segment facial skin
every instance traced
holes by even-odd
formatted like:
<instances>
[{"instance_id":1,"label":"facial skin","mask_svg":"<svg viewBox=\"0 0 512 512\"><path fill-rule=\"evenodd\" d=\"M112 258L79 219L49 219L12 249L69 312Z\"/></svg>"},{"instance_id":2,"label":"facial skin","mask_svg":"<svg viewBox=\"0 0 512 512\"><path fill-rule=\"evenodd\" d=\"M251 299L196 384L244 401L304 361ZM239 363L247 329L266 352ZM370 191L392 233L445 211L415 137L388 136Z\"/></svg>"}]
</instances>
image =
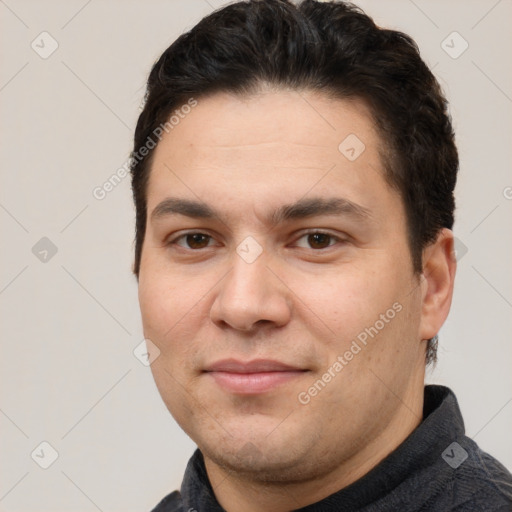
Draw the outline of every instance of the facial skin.
<instances>
[{"instance_id":1,"label":"facial skin","mask_svg":"<svg viewBox=\"0 0 512 512\"><path fill-rule=\"evenodd\" d=\"M148 219L139 275L139 297L145 335L162 351L151 366L155 381L168 410L203 452L208 475L220 504L228 511L292 510L320 500L360 478L399 445L422 420L424 373L426 340L437 334L450 308L455 268L452 231L442 230L437 241L424 251L424 274L414 275L407 238L405 214L400 195L386 183L378 149L382 142L363 102L331 99L318 93L265 90L246 99L222 93L198 100L198 104L156 147L148 188ZM281 372L282 381L270 388L258 388L265 378L241 376L242 385L222 386L226 373L204 371L226 358L245 363L257 360L274 360L295 368L294 372ZM270 220L275 211L296 201L342 199L359 206L337 212ZM173 213L150 215L167 198L200 201L216 212L210 219ZM350 134L356 134L366 149L352 162L337 147ZM373 326L373 335L349 361L344 356L360 333ZM298 399L331 368L331 379L304 404ZM256 255L253 238L263 250L252 263L243 255ZM339 355L346 363L336 371ZM186 238L189 231L206 235ZM395 315L386 314L395 305Z\"/></svg>"}]
</instances>

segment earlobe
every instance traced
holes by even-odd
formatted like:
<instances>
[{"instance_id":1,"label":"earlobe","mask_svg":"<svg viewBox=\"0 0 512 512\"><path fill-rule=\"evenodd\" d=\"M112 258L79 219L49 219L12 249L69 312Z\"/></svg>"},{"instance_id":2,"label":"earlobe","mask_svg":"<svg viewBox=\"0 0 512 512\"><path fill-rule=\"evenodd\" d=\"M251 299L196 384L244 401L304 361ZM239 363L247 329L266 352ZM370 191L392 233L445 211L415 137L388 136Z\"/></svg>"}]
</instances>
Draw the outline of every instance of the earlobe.
<instances>
[{"instance_id":1,"label":"earlobe","mask_svg":"<svg viewBox=\"0 0 512 512\"><path fill-rule=\"evenodd\" d=\"M422 299L422 308L420 330L421 339L430 339L436 335L447 318L451 305L456 267L456 261L454 251L454 245L453 232L445 227L439 233L435 241L423 250Z\"/></svg>"}]
</instances>

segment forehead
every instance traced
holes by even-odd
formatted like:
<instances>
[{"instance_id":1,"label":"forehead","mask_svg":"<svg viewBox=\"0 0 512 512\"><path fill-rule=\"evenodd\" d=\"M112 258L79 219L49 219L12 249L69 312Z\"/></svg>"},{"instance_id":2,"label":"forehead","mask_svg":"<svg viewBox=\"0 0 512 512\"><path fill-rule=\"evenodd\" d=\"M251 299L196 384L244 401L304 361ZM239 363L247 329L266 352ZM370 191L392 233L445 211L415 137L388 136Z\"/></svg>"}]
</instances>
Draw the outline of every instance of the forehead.
<instances>
[{"instance_id":1,"label":"forehead","mask_svg":"<svg viewBox=\"0 0 512 512\"><path fill-rule=\"evenodd\" d=\"M164 136L156 151L157 155L162 152L162 147L173 145L173 150L182 162L198 156L197 151L189 154L189 149L198 150L211 147L233 150L236 146L248 153L261 151L266 143L271 151L270 145L277 142L290 147L292 154L283 155L288 159L295 154L299 157L326 155L338 156L340 144L346 136L353 134L370 147L380 143L380 136L374 128L374 122L369 109L364 101L356 98L348 99L333 99L319 92L282 90L277 92L272 90L246 96L241 96L224 93L218 93L197 100L197 105L179 119L173 115L174 122L179 121ZM297 154L297 149L296 145L300 146L301 151Z\"/></svg>"},{"instance_id":2,"label":"forehead","mask_svg":"<svg viewBox=\"0 0 512 512\"><path fill-rule=\"evenodd\" d=\"M383 177L384 170L380 155L383 145L369 110L363 101L355 99L347 100L332 99L320 93L292 91L267 91L246 97L221 93L197 100L197 105L181 118L179 123L162 138L155 150L148 186L148 208L149 212L170 193L204 200L208 197L226 202L232 199L252 198L254 208L258 208L264 203L282 203L282 197L296 200L314 190L315 195L328 193L335 187L340 188L356 202L369 204L383 193L394 194Z\"/></svg>"}]
</instances>

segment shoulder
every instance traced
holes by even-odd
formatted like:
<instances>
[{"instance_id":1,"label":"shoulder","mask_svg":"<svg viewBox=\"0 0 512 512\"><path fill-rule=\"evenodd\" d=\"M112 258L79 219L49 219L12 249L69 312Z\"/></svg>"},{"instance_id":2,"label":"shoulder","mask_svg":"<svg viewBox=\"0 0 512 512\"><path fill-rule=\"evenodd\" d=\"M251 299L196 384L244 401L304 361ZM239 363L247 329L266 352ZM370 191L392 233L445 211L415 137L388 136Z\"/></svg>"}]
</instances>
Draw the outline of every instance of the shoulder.
<instances>
[{"instance_id":1,"label":"shoulder","mask_svg":"<svg viewBox=\"0 0 512 512\"><path fill-rule=\"evenodd\" d=\"M155 508L150 512L183 512L182 499L179 491L174 491L161 500Z\"/></svg>"},{"instance_id":2,"label":"shoulder","mask_svg":"<svg viewBox=\"0 0 512 512\"><path fill-rule=\"evenodd\" d=\"M456 512L503 512L512 510L512 475L502 464L493 457L479 448L475 442L465 436L457 445L459 451L457 455L460 459L455 461L445 457L445 462L451 465L450 477L445 488L446 496L451 503L449 510ZM451 455L451 452L443 455L444 457Z\"/></svg>"}]
</instances>

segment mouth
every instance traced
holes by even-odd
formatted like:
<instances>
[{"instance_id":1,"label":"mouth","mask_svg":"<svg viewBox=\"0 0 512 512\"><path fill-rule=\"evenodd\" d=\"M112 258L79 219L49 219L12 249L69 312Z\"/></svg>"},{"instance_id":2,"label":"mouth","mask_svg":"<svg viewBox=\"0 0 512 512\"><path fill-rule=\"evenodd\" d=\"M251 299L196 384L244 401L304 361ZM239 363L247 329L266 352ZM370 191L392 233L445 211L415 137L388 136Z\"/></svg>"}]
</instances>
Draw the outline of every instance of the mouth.
<instances>
[{"instance_id":1,"label":"mouth","mask_svg":"<svg viewBox=\"0 0 512 512\"><path fill-rule=\"evenodd\" d=\"M261 359L244 362L233 359L226 359L215 363L207 367L204 372L212 378L214 382L226 391L236 394L247 395L254 395L264 393L270 391L303 375L303 374L309 370L298 367L285 364L278 361Z\"/></svg>"}]
</instances>

